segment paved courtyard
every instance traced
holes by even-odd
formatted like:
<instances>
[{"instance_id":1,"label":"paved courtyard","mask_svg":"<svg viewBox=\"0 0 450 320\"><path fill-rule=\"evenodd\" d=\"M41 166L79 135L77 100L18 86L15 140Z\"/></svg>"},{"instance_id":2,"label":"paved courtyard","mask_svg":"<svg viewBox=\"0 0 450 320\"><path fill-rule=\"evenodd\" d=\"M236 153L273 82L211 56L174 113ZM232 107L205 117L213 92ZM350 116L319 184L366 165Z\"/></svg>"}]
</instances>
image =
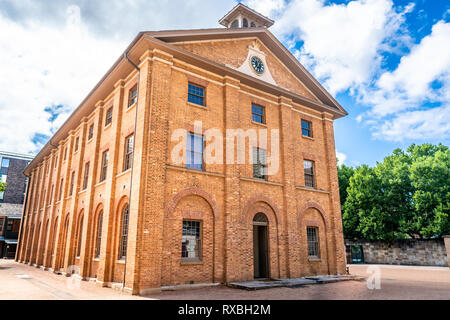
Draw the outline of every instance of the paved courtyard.
<instances>
[{"instance_id":1,"label":"paved courtyard","mask_svg":"<svg viewBox=\"0 0 450 320\"><path fill-rule=\"evenodd\" d=\"M220 286L216 287L188 290L168 291L144 297L126 295L109 288L102 288L90 282L81 281L79 286L69 278L10 260L0 260L0 300L9 299L226 299L278 299L285 300L308 299L445 299L450 300L450 268L401 266L392 266L382 265L378 266L358 265L349 266L350 274L369 278L372 275L379 275L379 289L369 290L366 280L356 281L347 281L325 284L318 284L295 288L277 288L253 291L248 291ZM376 276L371 283L373 288L377 286Z\"/></svg>"}]
</instances>

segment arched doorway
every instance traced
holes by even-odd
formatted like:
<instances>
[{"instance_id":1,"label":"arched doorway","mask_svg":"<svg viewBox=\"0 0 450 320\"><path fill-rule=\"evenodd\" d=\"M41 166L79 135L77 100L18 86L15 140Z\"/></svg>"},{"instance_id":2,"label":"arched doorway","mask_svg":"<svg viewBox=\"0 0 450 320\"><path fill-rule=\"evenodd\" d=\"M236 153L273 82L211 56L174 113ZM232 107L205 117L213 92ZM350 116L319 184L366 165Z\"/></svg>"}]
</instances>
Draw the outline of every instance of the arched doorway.
<instances>
[{"instance_id":1,"label":"arched doorway","mask_svg":"<svg viewBox=\"0 0 450 320\"><path fill-rule=\"evenodd\" d=\"M265 214L261 213L257 213L253 219L253 242L254 264L254 279L269 278L269 263L268 259L269 255L268 236L268 220Z\"/></svg>"}]
</instances>

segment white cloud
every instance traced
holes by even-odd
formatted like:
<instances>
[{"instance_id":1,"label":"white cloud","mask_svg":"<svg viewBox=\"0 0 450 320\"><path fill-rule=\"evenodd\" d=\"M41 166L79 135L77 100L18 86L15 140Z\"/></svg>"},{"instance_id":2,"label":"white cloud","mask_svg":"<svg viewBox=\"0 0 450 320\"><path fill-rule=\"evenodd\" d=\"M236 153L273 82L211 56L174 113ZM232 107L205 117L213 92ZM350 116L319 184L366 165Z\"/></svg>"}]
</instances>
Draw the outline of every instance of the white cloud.
<instances>
[{"instance_id":1,"label":"white cloud","mask_svg":"<svg viewBox=\"0 0 450 320\"><path fill-rule=\"evenodd\" d=\"M347 90L362 104L368 107L368 111L356 116L357 122L370 128L375 138L394 141L426 139L444 140L449 137L448 127L445 120L450 118L446 102L450 101L450 24L440 21L433 26L431 34L421 40L419 44L414 45L405 24L406 15L414 10L415 4L411 2L403 8L395 6L392 0L356 0L341 4L330 4L322 0L294 0L290 1L274 0L255 1L249 0L249 4L258 3L258 7L277 21L271 30L287 44L297 57L330 92L334 94ZM397 68L393 71L383 70L383 58L386 53L403 56Z\"/></svg>"},{"instance_id":2,"label":"white cloud","mask_svg":"<svg viewBox=\"0 0 450 320\"><path fill-rule=\"evenodd\" d=\"M396 141L402 141L406 139L413 140L421 140L434 139L438 138L443 139L450 136L450 104L448 104L443 106L427 110L424 110L405 112L399 114L392 119L384 121L381 127L374 133L375 137Z\"/></svg>"},{"instance_id":3,"label":"white cloud","mask_svg":"<svg viewBox=\"0 0 450 320\"><path fill-rule=\"evenodd\" d=\"M378 118L380 125L374 127L374 136L381 139L398 141L420 139L431 139L446 140L450 135L449 126L450 120L450 24L439 21L432 28L431 34L423 38L420 43L412 47L410 53L402 58L398 66L394 71L383 73L377 82L375 88L368 88L362 95L362 101L371 105L370 111L365 114L366 123Z\"/></svg>"},{"instance_id":4,"label":"white cloud","mask_svg":"<svg viewBox=\"0 0 450 320\"><path fill-rule=\"evenodd\" d=\"M11 21L0 15L0 73L0 126L4 134L0 137L0 149L9 151L28 152L35 152L41 146L43 141L36 146L33 140L36 134L50 136L62 123L68 115L81 101L119 55L125 44L124 42L101 39L92 36L84 25L80 23L78 6L67 7L67 23L60 28L51 28L30 21L26 26ZM53 122L48 121L52 114L44 110L59 105L64 106L54 116Z\"/></svg>"},{"instance_id":5,"label":"white cloud","mask_svg":"<svg viewBox=\"0 0 450 320\"><path fill-rule=\"evenodd\" d=\"M344 164L347 158L346 154L336 151L336 156L338 160L338 165Z\"/></svg>"},{"instance_id":6,"label":"white cloud","mask_svg":"<svg viewBox=\"0 0 450 320\"><path fill-rule=\"evenodd\" d=\"M72 0L62 0L54 2L2 0L0 6L0 125L2 131L0 138L0 150L30 153L39 151L48 136L54 133L100 79L139 31L151 30L211 27L217 26L217 20L234 5L235 1L213 1L187 0L151 2L146 0L120 1L103 0L79 2L79 6L71 5ZM55 110L58 105L64 106L55 113L45 112L46 108Z\"/></svg>"},{"instance_id":7,"label":"white cloud","mask_svg":"<svg viewBox=\"0 0 450 320\"><path fill-rule=\"evenodd\" d=\"M364 97L365 101L374 105L372 113L382 116L386 115L407 109L416 108L424 101L448 101L450 86L450 23L446 23L439 21L432 28L432 33L422 39L420 43L411 48L411 53L401 58L400 63L394 71L390 72L386 72L381 75L376 84L376 90L369 90ZM432 89L431 84L436 80L441 82L442 86L441 89Z\"/></svg>"},{"instance_id":8,"label":"white cloud","mask_svg":"<svg viewBox=\"0 0 450 320\"><path fill-rule=\"evenodd\" d=\"M278 12L278 16L272 30L277 35L295 45L297 41L304 41L303 47L297 49L296 55L299 59L324 85L332 94L349 89L354 89L363 84L368 83L379 68L382 61L379 50L398 50L398 47L393 47L389 45L391 39L396 34L397 44L405 44L409 42L409 37L401 33L401 25L404 21L404 14L411 11L414 6L409 4L402 12L396 12L391 0L368 0L352 1L346 4L334 5L325 4L325 0L295 0L281 5L279 0L265 1L273 4L267 6L273 14L277 15L275 8L284 9Z\"/></svg>"}]
</instances>

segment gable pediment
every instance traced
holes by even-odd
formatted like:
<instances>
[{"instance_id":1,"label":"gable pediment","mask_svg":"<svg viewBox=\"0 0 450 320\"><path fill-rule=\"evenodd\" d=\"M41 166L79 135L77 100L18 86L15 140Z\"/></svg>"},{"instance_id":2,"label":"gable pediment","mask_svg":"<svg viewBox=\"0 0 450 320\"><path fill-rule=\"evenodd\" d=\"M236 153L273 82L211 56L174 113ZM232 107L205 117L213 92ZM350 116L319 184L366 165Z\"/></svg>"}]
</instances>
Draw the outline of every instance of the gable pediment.
<instances>
[{"instance_id":1,"label":"gable pediment","mask_svg":"<svg viewBox=\"0 0 450 320\"><path fill-rule=\"evenodd\" d=\"M300 63L276 38L267 28L262 28L216 29L182 30L170 31L145 32L146 35L162 41L214 62L218 63L294 93L316 102L330 107L343 114L347 113L332 96ZM270 77L263 78L253 73L245 64L249 63L250 52L255 48L255 40L260 48L256 48L263 53L265 64L270 73Z\"/></svg>"},{"instance_id":2,"label":"gable pediment","mask_svg":"<svg viewBox=\"0 0 450 320\"><path fill-rule=\"evenodd\" d=\"M206 41L193 41L174 43L177 46L215 62L220 63L241 72L269 83L316 101L320 101L286 66L282 64L278 58L256 37L251 37L242 39L226 39ZM253 68L251 59L256 56L262 63L264 69L262 73L259 73Z\"/></svg>"}]
</instances>

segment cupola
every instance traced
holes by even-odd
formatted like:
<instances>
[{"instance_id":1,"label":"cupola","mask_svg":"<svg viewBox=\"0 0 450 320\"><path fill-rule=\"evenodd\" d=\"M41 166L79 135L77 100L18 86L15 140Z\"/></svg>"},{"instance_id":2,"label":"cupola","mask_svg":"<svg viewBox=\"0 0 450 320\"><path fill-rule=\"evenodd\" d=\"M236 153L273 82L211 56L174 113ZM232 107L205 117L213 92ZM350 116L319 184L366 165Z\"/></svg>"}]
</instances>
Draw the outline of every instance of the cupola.
<instances>
[{"instance_id":1,"label":"cupola","mask_svg":"<svg viewBox=\"0 0 450 320\"><path fill-rule=\"evenodd\" d=\"M263 27L270 28L275 22L252 9L246 6L241 3L239 3L230 11L223 17L219 21L220 24L228 28L242 28Z\"/></svg>"}]
</instances>

